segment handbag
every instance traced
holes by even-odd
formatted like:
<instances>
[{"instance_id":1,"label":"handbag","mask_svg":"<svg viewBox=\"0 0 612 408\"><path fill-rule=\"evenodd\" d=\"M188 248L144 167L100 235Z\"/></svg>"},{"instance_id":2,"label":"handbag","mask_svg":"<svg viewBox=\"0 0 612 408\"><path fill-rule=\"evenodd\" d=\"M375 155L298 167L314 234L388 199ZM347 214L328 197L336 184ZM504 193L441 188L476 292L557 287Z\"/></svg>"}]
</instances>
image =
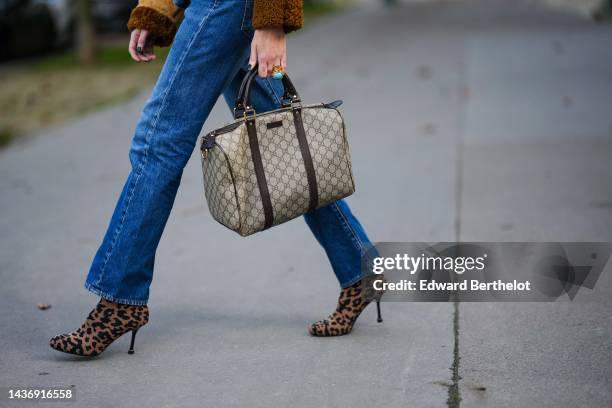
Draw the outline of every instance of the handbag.
<instances>
[{"instance_id":1,"label":"handbag","mask_svg":"<svg viewBox=\"0 0 612 408\"><path fill-rule=\"evenodd\" d=\"M355 191L345 127L343 119L337 108L343 102L339 101L302 106L300 98L288 75L284 74L282 80L284 92L280 109L258 114L250 104L249 96L251 87L257 75L257 66L244 75L234 107L234 121L203 136L201 142L201 155L205 195L211 215L218 222L243 236L247 236L285 222L318 208L350 195Z\"/></svg>"}]
</instances>

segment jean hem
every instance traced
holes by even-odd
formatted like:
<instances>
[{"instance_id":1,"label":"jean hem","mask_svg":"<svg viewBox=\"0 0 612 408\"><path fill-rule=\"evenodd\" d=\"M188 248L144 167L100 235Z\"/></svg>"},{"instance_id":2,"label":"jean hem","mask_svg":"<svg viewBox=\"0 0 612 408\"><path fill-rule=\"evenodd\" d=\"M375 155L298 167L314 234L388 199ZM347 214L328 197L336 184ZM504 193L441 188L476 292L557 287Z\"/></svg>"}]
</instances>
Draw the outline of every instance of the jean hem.
<instances>
[{"instance_id":1,"label":"jean hem","mask_svg":"<svg viewBox=\"0 0 612 408\"><path fill-rule=\"evenodd\" d=\"M84 288L92 293L97 295L106 300L116 303L125 304L129 305L142 306L147 304L147 300L141 300L127 299L117 298L106 293L97 287L87 282L84 284Z\"/></svg>"}]
</instances>

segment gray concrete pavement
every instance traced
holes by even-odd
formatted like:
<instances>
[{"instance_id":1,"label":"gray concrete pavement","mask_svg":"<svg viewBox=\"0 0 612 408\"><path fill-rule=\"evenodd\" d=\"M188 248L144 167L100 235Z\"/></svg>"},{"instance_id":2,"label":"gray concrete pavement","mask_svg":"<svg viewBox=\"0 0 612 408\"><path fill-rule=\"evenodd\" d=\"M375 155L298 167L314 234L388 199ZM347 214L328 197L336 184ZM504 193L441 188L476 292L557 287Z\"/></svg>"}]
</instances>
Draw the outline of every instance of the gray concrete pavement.
<instances>
[{"instance_id":1,"label":"gray concrete pavement","mask_svg":"<svg viewBox=\"0 0 612 408\"><path fill-rule=\"evenodd\" d=\"M175 207L158 252L150 305L153 320L138 334L136 355L127 356L128 338L122 339L93 362L62 355L46 347L48 337L79 325L96 299L81 287L90 261L105 229L128 169L127 152L135 121L146 95L138 99L53 129L0 153L0 205L0 386L75 385L79 406L106 407L295 406L299 407L398 406L439 407L447 404L453 362L458 362L461 379L457 382L462 406L604 407L612 405L611 303L537 304L460 304L458 325L454 326L452 304L383 304L384 324L376 324L373 310L367 310L352 335L336 339L313 339L305 332L306 323L326 315L334 306L338 288L324 256L300 219L245 240L212 221L205 204L197 155L187 166ZM504 2L475 2L400 5L392 10L366 5L345 14L326 17L290 39L290 72L305 101L344 99L358 191L349 201L375 241L524 240L609 240L612 232L612 163L612 79L611 26L596 26L581 18ZM204 129L211 129L230 119L225 107L219 103ZM40 301L54 305L45 312L35 309ZM459 355L452 354L458 337Z\"/></svg>"},{"instance_id":2,"label":"gray concrete pavement","mask_svg":"<svg viewBox=\"0 0 612 408\"><path fill-rule=\"evenodd\" d=\"M612 51L609 46L612 36L609 27L590 26L577 21L572 24L532 27L518 34L508 29L473 38L466 43L466 81L469 85L471 98L465 106L461 175L460 228L460 240L525 241L610 241L612 230L612 185L608 182L612 177ZM459 321L462 406L522 407L544 406L567 407L603 407L612 405L612 314L612 270L610 266L598 284L599 293L580 293L592 298L589 302L554 304L461 304Z\"/></svg>"}]
</instances>

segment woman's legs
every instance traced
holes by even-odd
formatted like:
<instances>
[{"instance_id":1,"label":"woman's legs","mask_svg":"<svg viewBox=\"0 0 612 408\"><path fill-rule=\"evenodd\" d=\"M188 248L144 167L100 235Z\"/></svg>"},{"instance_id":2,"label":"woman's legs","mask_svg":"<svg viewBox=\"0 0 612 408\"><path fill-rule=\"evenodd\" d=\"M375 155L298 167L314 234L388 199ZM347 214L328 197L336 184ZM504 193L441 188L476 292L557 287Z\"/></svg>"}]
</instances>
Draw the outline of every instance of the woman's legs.
<instances>
[{"instance_id":1,"label":"woman's legs","mask_svg":"<svg viewBox=\"0 0 612 408\"><path fill-rule=\"evenodd\" d=\"M156 249L173 204L181 178L183 169L192 153L203 123L222 91L234 77L248 54L250 41L244 31L245 21L249 19L251 2L247 0L203 0L192 3L186 10L185 17L152 95L146 104L137 125L129 156L132 168L119 199L102 243L94 259L85 284L85 288L113 302L138 305L147 303L152 276Z\"/></svg>"},{"instance_id":2,"label":"woman's legs","mask_svg":"<svg viewBox=\"0 0 612 408\"><path fill-rule=\"evenodd\" d=\"M362 257L369 256L372 245L363 227L352 213L347 203L343 200L339 200L333 203L305 214L304 217L315 237L324 249L329 259L334 272L342 288L348 288L362 278L361 267ZM251 92L251 103L256 112L263 112L277 109L281 104L280 97L283 93L282 82L268 78L257 78ZM244 66L223 93L228 104L232 109L242 79L248 70Z\"/></svg>"},{"instance_id":3,"label":"woman's legs","mask_svg":"<svg viewBox=\"0 0 612 408\"><path fill-rule=\"evenodd\" d=\"M205 120L221 92L227 88L225 95L232 105L242 76L237 74L248 55L252 30L250 26L251 4L250 0L209 0L194 2L186 9L185 17L153 93L144 108L137 126L129 155L132 169L120 196L104 239L93 261L85 284L86 288L106 299L120 303L139 305L146 304L153 273L155 252L172 207L184 168L191 154ZM371 246L367 235L344 201L334 203L305 215L306 221L327 254L341 286L348 287L361 278L361 258ZM253 106L259 111L266 111L279 107L282 88L280 81L258 79L252 95Z\"/></svg>"}]
</instances>

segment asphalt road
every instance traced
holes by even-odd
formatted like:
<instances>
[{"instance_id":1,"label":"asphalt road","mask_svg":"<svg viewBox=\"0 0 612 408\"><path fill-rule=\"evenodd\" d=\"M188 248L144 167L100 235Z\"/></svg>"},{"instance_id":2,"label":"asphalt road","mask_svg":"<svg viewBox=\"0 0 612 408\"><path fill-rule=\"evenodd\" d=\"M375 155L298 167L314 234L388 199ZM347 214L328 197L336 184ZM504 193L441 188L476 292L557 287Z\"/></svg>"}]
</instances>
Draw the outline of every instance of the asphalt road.
<instances>
[{"instance_id":1,"label":"asphalt road","mask_svg":"<svg viewBox=\"0 0 612 408\"><path fill-rule=\"evenodd\" d=\"M81 287L89 264L102 236L129 168L127 152L137 116L148 95L47 131L0 153L0 387L74 386L78 406L99 407L285 407L458 407L603 407L612 405L612 290L583 295L588 302L533 304L487 303L453 304L384 303L384 324L376 324L375 311L367 309L351 336L321 340L308 336L305 325L327 315L335 305L338 289L325 257L301 219L244 240L213 221L205 205L197 151L187 167L172 216L159 248L150 304L152 321L138 335L135 355L126 355L129 339L124 337L98 358L89 361L57 353L46 346L49 336L77 327L97 300ZM474 1L465 3L401 4L389 9L367 4L342 14L325 17L290 38L290 72L305 101L344 99L343 111L348 127L358 192L348 201L375 241L610 241L612 226L612 27L596 25L579 17L507 1ZM211 129L231 119L224 104L218 104L204 129ZM36 303L51 303L52 309L39 311ZM610 272L599 284L610 289Z\"/></svg>"}]
</instances>

